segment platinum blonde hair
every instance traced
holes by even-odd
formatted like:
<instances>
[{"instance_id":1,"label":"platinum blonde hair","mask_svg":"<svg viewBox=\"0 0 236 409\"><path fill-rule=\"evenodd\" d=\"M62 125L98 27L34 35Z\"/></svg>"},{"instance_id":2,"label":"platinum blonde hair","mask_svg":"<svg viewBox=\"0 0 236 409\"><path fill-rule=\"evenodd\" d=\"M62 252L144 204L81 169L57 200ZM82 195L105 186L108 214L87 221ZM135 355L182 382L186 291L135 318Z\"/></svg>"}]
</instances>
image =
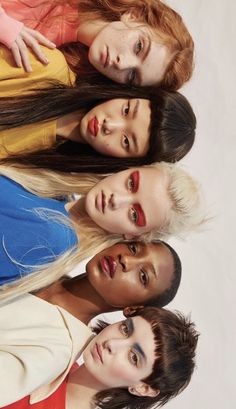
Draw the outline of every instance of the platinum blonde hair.
<instances>
[{"instance_id":1,"label":"platinum blonde hair","mask_svg":"<svg viewBox=\"0 0 236 409\"><path fill-rule=\"evenodd\" d=\"M30 274L15 281L2 286L0 292L0 301L7 300L27 292L32 292L49 285L71 271L83 260L122 240L122 235L118 234L108 233L94 223L85 212L80 212L80 217L77 224L78 235L80 239L78 248L68 251L51 263L38 267ZM184 170L174 164L169 164L162 162L145 167L153 167L163 171L168 178L167 191L171 203L169 220L160 228L152 231L141 236L142 241L148 242L159 239L166 239L171 235L179 235L195 229L203 223L204 219L201 209L201 198L198 183ZM0 165L0 174L10 178L20 184L27 190L39 196L52 198L57 196L74 193L82 195L86 195L93 186L106 176L86 174L75 174L61 173L42 169L25 167L17 164L11 165ZM68 223L62 218L61 223Z\"/></svg>"}]
</instances>

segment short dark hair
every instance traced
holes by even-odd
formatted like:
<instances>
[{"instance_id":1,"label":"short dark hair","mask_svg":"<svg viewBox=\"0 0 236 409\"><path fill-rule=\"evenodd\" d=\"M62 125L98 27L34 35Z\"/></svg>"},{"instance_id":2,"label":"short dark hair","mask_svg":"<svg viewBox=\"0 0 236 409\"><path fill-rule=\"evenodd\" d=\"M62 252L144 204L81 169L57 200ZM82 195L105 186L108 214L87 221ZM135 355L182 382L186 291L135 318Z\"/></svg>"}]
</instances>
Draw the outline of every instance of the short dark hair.
<instances>
[{"instance_id":1,"label":"short dark hair","mask_svg":"<svg viewBox=\"0 0 236 409\"><path fill-rule=\"evenodd\" d=\"M152 241L152 243L158 245L158 244L166 246L169 250L172 256L174 266L172 279L168 288L162 293L154 297L147 302L146 305L150 306L159 307L163 307L165 306L172 301L176 294L178 290L181 281L182 269L181 261L178 255L171 245L163 241L157 240L159 241Z\"/></svg>"},{"instance_id":2,"label":"short dark hair","mask_svg":"<svg viewBox=\"0 0 236 409\"><path fill-rule=\"evenodd\" d=\"M127 388L114 388L97 393L95 397L95 402L100 409L147 409L153 406L158 407L162 406L185 389L189 383L195 367L195 352L199 334L196 332L194 323L179 312L172 312L163 308L147 307L132 310L131 316L140 316L150 323L154 335L156 359L154 363L152 373L143 381L155 390L160 390L159 394L154 397L141 397L130 394ZM104 328L104 323L100 328Z\"/></svg>"}]
</instances>

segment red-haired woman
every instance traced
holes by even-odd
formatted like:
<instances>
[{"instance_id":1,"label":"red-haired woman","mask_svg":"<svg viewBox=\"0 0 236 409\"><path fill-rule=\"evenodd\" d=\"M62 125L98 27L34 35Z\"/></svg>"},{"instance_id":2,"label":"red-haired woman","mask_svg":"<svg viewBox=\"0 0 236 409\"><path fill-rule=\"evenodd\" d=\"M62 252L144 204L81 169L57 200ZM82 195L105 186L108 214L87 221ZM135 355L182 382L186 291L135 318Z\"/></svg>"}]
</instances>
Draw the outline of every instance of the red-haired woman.
<instances>
[{"instance_id":1,"label":"red-haired woman","mask_svg":"<svg viewBox=\"0 0 236 409\"><path fill-rule=\"evenodd\" d=\"M169 90L177 90L191 77L193 66L193 41L180 16L172 9L158 0L84 0L76 1L12 0L5 0L0 3L9 16L1 8L0 13L1 31L0 40L12 50L18 66L24 65L28 72L30 68L25 48L25 43L32 48L43 62L48 63L39 48L38 42L53 48L53 45L43 36L34 30L38 30L50 40L55 42L57 46L70 42L75 42L64 47L64 52L69 62L80 75L83 71L91 76L95 69L105 76L117 82L143 86L160 85ZM15 18L20 21L14 21L11 17ZM98 78L95 71L94 78ZM18 22L23 22L25 26Z\"/></svg>"}]
</instances>

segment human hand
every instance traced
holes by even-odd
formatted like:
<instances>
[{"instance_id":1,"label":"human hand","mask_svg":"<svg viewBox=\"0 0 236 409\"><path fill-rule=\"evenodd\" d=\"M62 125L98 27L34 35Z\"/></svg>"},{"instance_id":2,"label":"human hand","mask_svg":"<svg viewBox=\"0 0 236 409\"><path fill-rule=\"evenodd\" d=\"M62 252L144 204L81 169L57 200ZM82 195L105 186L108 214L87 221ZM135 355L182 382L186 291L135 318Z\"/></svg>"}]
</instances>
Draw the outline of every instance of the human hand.
<instances>
[{"instance_id":1,"label":"human hand","mask_svg":"<svg viewBox=\"0 0 236 409\"><path fill-rule=\"evenodd\" d=\"M47 38L37 31L23 26L23 27L13 44L11 48L12 53L14 57L17 67L24 67L26 72L32 72L32 67L31 67L27 49L27 47L31 48L34 53L39 60L44 64L48 64L49 61L42 51L39 44L43 45L51 49L55 48L57 46L47 39Z\"/></svg>"}]
</instances>

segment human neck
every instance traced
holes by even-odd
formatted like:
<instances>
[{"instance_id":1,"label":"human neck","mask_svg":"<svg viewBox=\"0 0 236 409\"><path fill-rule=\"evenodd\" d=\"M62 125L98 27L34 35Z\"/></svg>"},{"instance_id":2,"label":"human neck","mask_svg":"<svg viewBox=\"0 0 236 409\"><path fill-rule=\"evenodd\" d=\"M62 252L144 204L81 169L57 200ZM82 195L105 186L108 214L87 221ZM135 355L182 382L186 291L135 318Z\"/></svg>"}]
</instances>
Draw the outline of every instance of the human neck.
<instances>
[{"instance_id":1,"label":"human neck","mask_svg":"<svg viewBox=\"0 0 236 409\"><path fill-rule=\"evenodd\" d=\"M78 319L87 325L96 315L106 312L112 311L112 308L104 302L104 301L94 289L87 278L86 273L72 278L66 278L56 282L44 289L38 291L35 295L50 303L63 308Z\"/></svg>"},{"instance_id":2,"label":"human neck","mask_svg":"<svg viewBox=\"0 0 236 409\"><path fill-rule=\"evenodd\" d=\"M77 113L72 113L63 116L57 119L56 124L56 131L57 135L70 140L80 143L85 143L85 142L80 132L80 121L81 119L79 114Z\"/></svg>"},{"instance_id":3,"label":"human neck","mask_svg":"<svg viewBox=\"0 0 236 409\"><path fill-rule=\"evenodd\" d=\"M66 409L74 409L78 408L78 402L80 409L91 409L91 403L93 400L95 394L105 389L104 385L99 382L89 373L84 365L82 365L77 369L69 375L66 394Z\"/></svg>"},{"instance_id":4,"label":"human neck","mask_svg":"<svg viewBox=\"0 0 236 409\"><path fill-rule=\"evenodd\" d=\"M77 40L82 43L88 47L90 47L95 38L100 31L108 24L106 21L100 20L94 20L86 22L85 22L79 25L79 27L77 33Z\"/></svg>"}]
</instances>

